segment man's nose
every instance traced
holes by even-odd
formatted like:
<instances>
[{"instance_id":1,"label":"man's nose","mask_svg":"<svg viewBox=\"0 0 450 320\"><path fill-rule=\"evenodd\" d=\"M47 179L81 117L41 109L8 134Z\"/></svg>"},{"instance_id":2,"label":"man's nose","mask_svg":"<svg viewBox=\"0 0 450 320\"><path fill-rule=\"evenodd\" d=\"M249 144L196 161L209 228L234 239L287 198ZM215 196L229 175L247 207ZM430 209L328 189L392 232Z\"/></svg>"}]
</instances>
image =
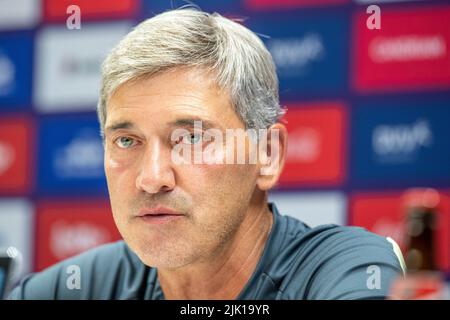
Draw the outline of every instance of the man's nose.
<instances>
[{"instance_id":1,"label":"man's nose","mask_svg":"<svg viewBox=\"0 0 450 320\"><path fill-rule=\"evenodd\" d=\"M154 142L146 148L145 153L141 159L140 170L136 179L136 185L137 189L151 194L172 190L175 186L175 177L170 156L170 152L162 148L161 144L158 142Z\"/></svg>"}]
</instances>

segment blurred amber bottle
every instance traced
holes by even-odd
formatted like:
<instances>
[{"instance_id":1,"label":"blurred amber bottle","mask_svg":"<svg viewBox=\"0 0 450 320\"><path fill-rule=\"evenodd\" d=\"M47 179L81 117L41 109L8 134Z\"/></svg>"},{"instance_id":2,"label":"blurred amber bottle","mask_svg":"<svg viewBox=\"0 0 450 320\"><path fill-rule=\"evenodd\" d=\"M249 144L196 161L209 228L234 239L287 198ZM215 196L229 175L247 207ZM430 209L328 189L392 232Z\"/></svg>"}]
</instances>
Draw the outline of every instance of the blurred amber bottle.
<instances>
[{"instance_id":1,"label":"blurred amber bottle","mask_svg":"<svg viewBox=\"0 0 450 320\"><path fill-rule=\"evenodd\" d=\"M438 271L436 259L435 231L438 222L437 209L438 199L439 195L429 190L422 193L415 191L410 191L406 196L405 239L406 252L405 261L408 272L413 273L421 271Z\"/></svg>"},{"instance_id":2,"label":"blurred amber bottle","mask_svg":"<svg viewBox=\"0 0 450 320\"><path fill-rule=\"evenodd\" d=\"M405 259L407 271L405 277L397 279L392 286L391 295L393 299L448 299L447 287L444 279L444 275L439 271L437 260L437 239L436 232L439 222L439 207L440 197L438 192L433 189L411 189L404 193L404 201L405 214L404 218L405 228L404 243Z\"/></svg>"}]
</instances>

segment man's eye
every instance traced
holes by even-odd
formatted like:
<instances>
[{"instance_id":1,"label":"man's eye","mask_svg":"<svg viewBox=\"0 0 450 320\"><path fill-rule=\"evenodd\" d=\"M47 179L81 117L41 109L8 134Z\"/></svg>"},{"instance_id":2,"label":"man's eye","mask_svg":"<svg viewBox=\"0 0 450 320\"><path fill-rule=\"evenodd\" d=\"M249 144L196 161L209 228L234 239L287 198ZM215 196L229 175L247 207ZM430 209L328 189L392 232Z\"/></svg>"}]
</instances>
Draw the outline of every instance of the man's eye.
<instances>
[{"instance_id":1,"label":"man's eye","mask_svg":"<svg viewBox=\"0 0 450 320\"><path fill-rule=\"evenodd\" d=\"M116 144L120 147L118 148L128 148L132 146L135 140L129 137L121 137L116 140Z\"/></svg>"},{"instance_id":2,"label":"man's eye","mask_svg":"<svg viewBox=\"0 0 450 320\"><path fill-rule=\"evenodd\" d=\"M191 133L191 134L183 136L181 142L187 144L196 144L201 141L201 134Z\"/></svg>"}]
</instances>

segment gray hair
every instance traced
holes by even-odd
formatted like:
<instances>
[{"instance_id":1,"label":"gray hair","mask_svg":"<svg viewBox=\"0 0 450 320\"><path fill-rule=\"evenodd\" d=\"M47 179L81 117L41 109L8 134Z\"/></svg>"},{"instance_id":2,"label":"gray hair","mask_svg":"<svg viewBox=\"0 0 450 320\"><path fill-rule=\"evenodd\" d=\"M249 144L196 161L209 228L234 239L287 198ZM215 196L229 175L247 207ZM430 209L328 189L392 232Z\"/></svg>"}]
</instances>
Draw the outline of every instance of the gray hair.
<instances>
[{"instance_id":1,"label":"gray hair","mask_svg":"<svg viewBox=\"0 0 450 320\"><path fill-rule=\"evenodd\" d=\"M240 24L215 13L211 14L191 8L181 8L162 13L139 24L111 51L103 63L100 94L97 109L102 137L107 114L107 103L116 90L126 82L138 80L172 68L187 66L208 68L214 72L218 86L225 89L229 92L232 104L247 129L264 129L277 122L285 111L279 104L278 81L273 60L269 52L257 35Z\"/></svg>"}]
</instances>

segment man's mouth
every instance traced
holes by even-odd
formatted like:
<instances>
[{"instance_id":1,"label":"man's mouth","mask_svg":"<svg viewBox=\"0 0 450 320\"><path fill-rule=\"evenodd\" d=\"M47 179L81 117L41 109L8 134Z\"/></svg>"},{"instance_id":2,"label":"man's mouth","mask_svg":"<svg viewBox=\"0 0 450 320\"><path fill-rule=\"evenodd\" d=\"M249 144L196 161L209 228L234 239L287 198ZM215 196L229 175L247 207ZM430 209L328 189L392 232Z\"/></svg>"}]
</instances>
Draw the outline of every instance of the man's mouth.
<instances>
[{"instance_id":1,"label":"man's mouth","mask_svg":"<svg viewBox=\"0 0 450 320\"><path fill-rule=\"evenodd\" d=\"M161 224L166 223L182 218L184 214L170 208L161 206L158 206L153 208L145 208L140 210L137 217L143 221L147 223L156 224Z\"/></svg>"}]
</instances>

